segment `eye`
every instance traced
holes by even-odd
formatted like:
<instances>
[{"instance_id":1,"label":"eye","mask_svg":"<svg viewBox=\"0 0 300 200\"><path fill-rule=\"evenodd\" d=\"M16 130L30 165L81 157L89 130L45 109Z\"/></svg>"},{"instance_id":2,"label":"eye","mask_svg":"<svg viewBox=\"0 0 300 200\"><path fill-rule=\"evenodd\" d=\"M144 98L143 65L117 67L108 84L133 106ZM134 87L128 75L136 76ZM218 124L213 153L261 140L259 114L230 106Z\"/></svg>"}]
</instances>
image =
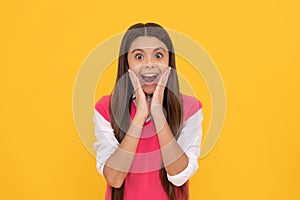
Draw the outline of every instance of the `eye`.
<instances>
[{"instance_id":1,"label":"eye","mask_svg":"<svg viewBox=\"0 0 300 200\"><path fill-rule=\"evenodd\" d=\"M139 53L135 55L135 58L140 60L143 59L143 55Z\"/></svg>"},{"instance_id":2,"label":"eye","mask_svg":"<svg viewBox=\"0 0 300 200\"><path fill-rule=\"evenodd\" d=\"M159 59L163 57L163 54L161 53L157 53L156 55L155 53L155 58Z\"/></svg>"}]
</instances>

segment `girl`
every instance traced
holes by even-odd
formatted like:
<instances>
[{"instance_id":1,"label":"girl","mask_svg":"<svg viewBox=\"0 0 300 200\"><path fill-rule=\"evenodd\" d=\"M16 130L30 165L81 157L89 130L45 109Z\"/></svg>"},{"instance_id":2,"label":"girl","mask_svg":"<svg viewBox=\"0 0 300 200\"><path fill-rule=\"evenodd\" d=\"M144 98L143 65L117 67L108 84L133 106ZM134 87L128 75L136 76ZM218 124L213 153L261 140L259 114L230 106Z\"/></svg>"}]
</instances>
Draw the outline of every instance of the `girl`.
<instances>
[{"instance_id":1,"label":"girl","mask_svg":"<svg viewBox=\"0 0 300 200\"><path fill-rule=\"evenodd\" d=\"M107 183L105 199L110 200L157 199L166 200L189 199L189 180L199 167L197 162L200 152L200 145L202 137L202 105L198 99L180 93L175 62L175 55L172 42L168 34L160 25L153 23L138 23L129 28L122 39L118 61L118 69L115 87L110 95L104 96L98 100L95 106L95 112L94 119L96 140L94 147L97 153L96 158L96 166L99 173L105 177Z\"/></svg>"}]
</instances>

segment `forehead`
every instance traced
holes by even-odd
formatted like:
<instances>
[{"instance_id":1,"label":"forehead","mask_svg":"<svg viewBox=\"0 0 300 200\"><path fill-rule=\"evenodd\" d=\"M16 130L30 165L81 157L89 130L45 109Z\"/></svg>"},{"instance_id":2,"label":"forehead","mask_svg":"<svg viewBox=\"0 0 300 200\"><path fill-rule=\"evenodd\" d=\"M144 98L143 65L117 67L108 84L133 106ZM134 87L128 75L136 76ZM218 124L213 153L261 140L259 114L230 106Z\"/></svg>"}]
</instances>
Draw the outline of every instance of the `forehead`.
<instances>
[{"instance_id":1,"label":"forehead","mask_svg":"<svg viewBox=\"0 0 300 200\"><path fill-rule=\"evenodd\" d=\"M130 46L129 51L131 51L135 49L140 49L151 48L156 49L154 48L162 47L166 50L168 50L168 49L164 43L157 38L155 37L145 36L142 36L138 37L134 40L133 41Z\"/></svg>"}]
</instances>

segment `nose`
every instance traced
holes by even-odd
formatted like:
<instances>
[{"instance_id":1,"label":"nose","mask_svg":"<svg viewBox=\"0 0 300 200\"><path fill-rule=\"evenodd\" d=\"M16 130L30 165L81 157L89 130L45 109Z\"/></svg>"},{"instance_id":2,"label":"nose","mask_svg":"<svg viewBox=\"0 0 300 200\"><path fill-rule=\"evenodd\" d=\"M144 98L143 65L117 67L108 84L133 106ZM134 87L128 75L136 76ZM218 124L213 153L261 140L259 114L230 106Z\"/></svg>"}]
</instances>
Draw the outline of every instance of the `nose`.
<instances>
[{"instance_id":1,"label":"nose","mask_svg":"<svg viewBox=\"0 0 300 200\"><path fill-rule=\"evenodd\" d=\"M153 64L148 64L144 67L147 69L151 69L155 67Z\"/></svg>"},{"instance_id":2,"label":"nose","mask_svg":"<svg viewBox=\"0 0 300 200\"><path fill-rule=\"evenodd\" d=\"M149 54L145 57L144 61L145 67L147 69L155 68L155 61L154 57L150 54Z\"/></svg>"}]
</instances>

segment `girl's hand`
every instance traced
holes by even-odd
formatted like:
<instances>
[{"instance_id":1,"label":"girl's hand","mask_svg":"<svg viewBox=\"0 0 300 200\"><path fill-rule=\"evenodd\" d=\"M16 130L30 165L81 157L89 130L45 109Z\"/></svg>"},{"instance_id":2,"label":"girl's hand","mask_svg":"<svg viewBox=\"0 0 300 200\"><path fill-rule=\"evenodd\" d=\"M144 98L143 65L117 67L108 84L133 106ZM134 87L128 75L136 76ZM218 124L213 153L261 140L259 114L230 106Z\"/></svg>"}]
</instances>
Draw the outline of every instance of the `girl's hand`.
<instances>
[{"instance_id":1,"label":"girl's hand","mask_svg":"<svg viewBox=\"0 0 300 200\"><path fill-rule=\"evenodd\" d=\"M129 69L129 71L128 69L130 79L135 91L136 99L136 107L135 120L138 121L139 125L143 126L144 123L149 115L149 106L147 103L146 97L145 93L144 93L139 79L133 71Z\"/></svg>"},{"instance_id":2,"label":"girl's hand","mask_svg":"<svg viewBox=\"0 0 300 200\"><path fill-rule=\"evenodd\" d=\"M158 114L163 114L163 104L164 90L166 85L171 71L171 67L168 67L162 74L157 85L152 97L150 109L151 115L154 116Z\"/></svg>"}]
</instances>

